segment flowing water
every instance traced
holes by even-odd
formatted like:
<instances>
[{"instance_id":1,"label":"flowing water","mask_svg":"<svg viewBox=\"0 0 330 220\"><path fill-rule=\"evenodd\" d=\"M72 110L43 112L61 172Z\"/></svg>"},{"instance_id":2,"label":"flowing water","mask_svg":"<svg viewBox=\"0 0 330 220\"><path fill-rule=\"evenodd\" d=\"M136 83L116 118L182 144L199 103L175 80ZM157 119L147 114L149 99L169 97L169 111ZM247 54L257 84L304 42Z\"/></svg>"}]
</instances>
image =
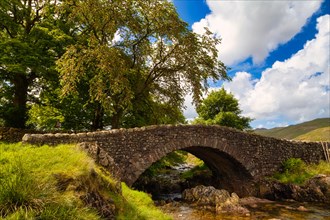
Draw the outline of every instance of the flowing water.
<instances>
[{"instance_id":1,"label":"flowing water","mask_svg":"<svg viewBox=\"0 0 330 220\"><path fill-rule=\"evenodd\" d=\"M268 220L330 220L330 208L323 204L312 204L292 202L283 202L265 203L259 204L255 207L248 207L250 214L246 216L231 214L215 214L214 212L193 207L188 204L181 202L172 202L165 205L159 206L162 211L172 216L174 220L252 220L253 219ZM301 210L298 210L302 205L305 209Z\"/></svg>"}]
</instances>

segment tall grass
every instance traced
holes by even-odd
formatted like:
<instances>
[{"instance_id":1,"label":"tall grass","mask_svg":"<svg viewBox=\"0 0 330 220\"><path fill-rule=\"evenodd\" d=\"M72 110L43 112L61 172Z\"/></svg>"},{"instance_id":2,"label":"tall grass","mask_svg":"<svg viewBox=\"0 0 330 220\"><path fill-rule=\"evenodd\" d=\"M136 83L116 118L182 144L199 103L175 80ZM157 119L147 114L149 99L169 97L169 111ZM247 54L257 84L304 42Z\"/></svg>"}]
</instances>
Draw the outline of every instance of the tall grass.
<instances>
[{"instance_id":1,"label":"tall grass","mask_svg":"<svg viewBox=\"0 0 330 220\"><path fill-rule=\"evenodd\" d=\"M156 208L150 196L143 192L138 192L140 191L133 190L128 187L123 182L122 186L123 192L123 196L125 200L125 203L121 205L122 209L120 211L118 216L117 217L118 220L144 220L148 219L153 220L168 220L172 219L172 218L166 215Z\"/></svg>"},{"instance_id":2,"label":"tall grass","mask_svg":"<svg viewBox=\"0 0 330 220\"><path fill-rule=\"evenodd\" d=\"M291 158L289 159L283 163L282 167L282 171L275 174L273 177L281 182L286 183L304 184L307 180L314 176L318 174L321 174L330 175L330 163L324 162L326 161L321 161L317 164L311 164L307 165L306 163L299 158Z\"/></svg>"},{"instance_id":3,"label":"tall grass","mask_svg":"<svg viewBox=\"0 0 330 220\"><path fill-rule=\"evenodd\" d=\"M118 181L111 178L111 174L95 164L93 160L75 146L71 145L60 145L56 147L43 146L39 147L19 144L5 144L0 142L0 219L19 219L72 220L81 219L91 220L102 219L100 212L81 200L82 195L86 195L87 192L93 190L98 193L104 198L104 201L113 200L118 212L118 219L148 219L152 220L157 219L170 219L154 206L152 200L147 194L129 189L126 185L123 185L121 194L121 186L118 187Z\"/></svg>"},{"instance_id":4,"label":"tall grass","mask_svg":"<svg viewBox=\"0 0 330 220\"><path fill-rule=\"evenodd\" d=\"M8 219L99 219L95 211L84 207L78 197L67 195L73 192L59 192L56 186L57 181L54 175L60 173L64 173L75 178L89 171L93 163L84 153L79 151L73 146L64 145L54 148L46 146L38 148L31 146L24 146L21 144L6 144L0 143L0 217Z\"/></svg>"}]
</instances>

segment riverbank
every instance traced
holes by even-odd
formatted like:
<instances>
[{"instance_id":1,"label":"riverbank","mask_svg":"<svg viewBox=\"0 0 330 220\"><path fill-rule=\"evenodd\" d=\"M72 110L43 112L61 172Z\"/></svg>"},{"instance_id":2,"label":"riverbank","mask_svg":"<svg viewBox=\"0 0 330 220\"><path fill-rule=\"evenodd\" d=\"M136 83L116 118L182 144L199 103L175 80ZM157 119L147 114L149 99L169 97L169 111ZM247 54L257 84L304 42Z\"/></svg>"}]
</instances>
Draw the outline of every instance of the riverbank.
<instances>
[{"instance_id":1,"label":"riverbank","mask_svg":"<svg viewBox=\"0 0 330 220\"><path fill-rule=\"evenodd\" d=\"M86 153L74 145L60 145L55 147L43 146L38 147L30 145L24 145L20 143L12 144L0 143L0 219L61 219L74 220L78 219L85 220L115 219L132 220L147 219L170 220L171 218L159 210L154 204L150 196L142 192L135 191L114 179L110 173L96 164Z\"/></svg>"}]
</instances>

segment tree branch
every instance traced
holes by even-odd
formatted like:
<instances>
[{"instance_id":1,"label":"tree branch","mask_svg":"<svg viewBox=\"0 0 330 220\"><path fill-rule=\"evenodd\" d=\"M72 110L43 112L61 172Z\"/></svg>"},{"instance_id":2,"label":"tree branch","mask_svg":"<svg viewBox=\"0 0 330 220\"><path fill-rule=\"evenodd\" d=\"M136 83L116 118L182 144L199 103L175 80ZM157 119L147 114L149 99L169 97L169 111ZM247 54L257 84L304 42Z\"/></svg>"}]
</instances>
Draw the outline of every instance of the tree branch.
<instances>
[{"instance_id":1,"label":"tree branch","mask_svg":"<svg viewBox=\"0 0 330 220\"><path fill-rule=\"evenodd\" d=\"M7 26L3 25L3 29L4 27L5 29L6 30L10 37L10 38L14 38L14 37Z\"/></svg>"}]
</instances>

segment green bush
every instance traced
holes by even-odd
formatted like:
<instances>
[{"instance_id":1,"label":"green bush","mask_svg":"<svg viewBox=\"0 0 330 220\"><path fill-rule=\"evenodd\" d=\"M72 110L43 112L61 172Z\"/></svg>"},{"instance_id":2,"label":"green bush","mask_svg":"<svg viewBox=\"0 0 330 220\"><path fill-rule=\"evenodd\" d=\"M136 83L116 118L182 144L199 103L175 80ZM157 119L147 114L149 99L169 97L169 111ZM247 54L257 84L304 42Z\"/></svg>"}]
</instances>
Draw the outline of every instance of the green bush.
<instances>
[{"instance_id":1,"label":"green bush","mask_svg":"<svg viewBox=\"0 0 330 220\"><path fill-rule=\"evenodd\" d=\"M303 161L299 158L291 158L283 162L281 172L277 172L273 177L281 182L286 183L302 184L304 183L309 179L317 174L325 174L330 175L330 163L324 162L326 161L321 161L317 164L310 164L308 165Z\"/></svg>"},{"instance_id":2,"label":"green bush","mask_svg":"<svg viewBox=\"0 0 330 220\"><path fill-rule=\"evenodd\" d=\"M143 174L143 175L151 177L163 172L167 169L165 168L171 167L176 165L185 163L187 157L187 153L183 151L174 151L176 152L172 152L167 155L160 160L151 165Z\"/></svg>"},{"instance_id":3,"label":"green bush","mask_svg":"<svg viewBox=\"0 0 330 220\"><path fill-rule=\"evenodd\" d=\"M299 158L290 158L284 162L282 166L283 166L284 172L295 173L299 173L304 171L306 167L306 165L304 161L303 161Z\"/></svg>"},{"instance_id":4,"label":"green bush","mask_svg":"<svg viewBox=\"0 0 330 220\"><path fill-rule=\"evenodd\" d=\"M209 168L203 163L201 164L200 164L196 166L189 170L182 173L181 176L184 179L191 179L195 176L199 175L204 172L209 171Z\"/></svg>"}]
</instances>

